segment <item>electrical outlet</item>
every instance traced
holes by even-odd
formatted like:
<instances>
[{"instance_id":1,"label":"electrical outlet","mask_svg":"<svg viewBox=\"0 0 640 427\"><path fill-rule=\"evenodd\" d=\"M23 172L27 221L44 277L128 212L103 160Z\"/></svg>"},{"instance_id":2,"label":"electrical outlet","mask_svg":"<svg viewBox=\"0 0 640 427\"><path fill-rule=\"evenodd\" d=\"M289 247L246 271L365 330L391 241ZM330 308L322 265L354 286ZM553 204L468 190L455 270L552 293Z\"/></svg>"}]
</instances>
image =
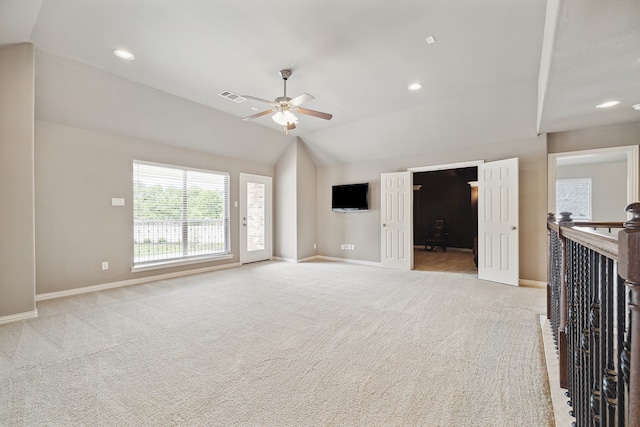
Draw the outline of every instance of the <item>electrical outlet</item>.
<instances>
[{"instance_id":1,"label":"electrical outlet","mask_svg":"<svg viewBox=\"0 0 640 427\"><path fill-rule=\"evenodd\" d=\"M345 244L341 244L341 250L345 250Z\"/></svg>"},{"instance_id":2,"label":"electrical outlet","mask_svg":"<svg viewBox=\"0 0 640 427\"><path fill-rule=\"evenodd\" d=\"M317 244L315 242L313 245L314 250L315 249L317 248Z\"/></svg>"},{"instance_id":3,"label":"electrical outlet","mask_svg":"<svg viewBox=\"0 0 640 427\"><path fill-rule=\"evenodd\" d=\"M108 270L109 268L109 264L106 260L105 262L102 262L102 270Z\"/></svg>"}]
</instances>

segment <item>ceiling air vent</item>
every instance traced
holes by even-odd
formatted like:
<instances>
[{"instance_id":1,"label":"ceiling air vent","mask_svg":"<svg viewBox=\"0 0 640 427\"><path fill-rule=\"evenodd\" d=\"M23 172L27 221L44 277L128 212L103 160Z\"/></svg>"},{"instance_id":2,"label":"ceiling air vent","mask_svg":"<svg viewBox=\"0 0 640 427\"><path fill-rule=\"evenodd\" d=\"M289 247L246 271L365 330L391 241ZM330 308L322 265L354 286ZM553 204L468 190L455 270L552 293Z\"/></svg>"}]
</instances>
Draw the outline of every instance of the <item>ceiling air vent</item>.
<instances>
[{"instance_id":1,"label":"ceiling air vent","mask_svg":"<svg viewBox=\"0 0 640 427\"><path fill-rule=\"evenodd\" d=\"M230 91L224 91L220 93L219 92L219 96L230 100L237 103L241 103L247 100L245 98Z\"/></svg>"}]
</instances>

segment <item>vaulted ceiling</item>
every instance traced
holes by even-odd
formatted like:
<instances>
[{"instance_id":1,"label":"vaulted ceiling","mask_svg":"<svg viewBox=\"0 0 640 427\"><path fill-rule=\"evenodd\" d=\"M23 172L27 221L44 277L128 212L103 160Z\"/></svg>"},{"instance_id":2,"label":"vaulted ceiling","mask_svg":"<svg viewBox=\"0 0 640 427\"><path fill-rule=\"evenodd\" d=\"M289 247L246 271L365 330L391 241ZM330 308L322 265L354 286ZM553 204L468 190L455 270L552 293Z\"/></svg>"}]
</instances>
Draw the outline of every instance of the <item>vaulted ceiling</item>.
<instances>
[{"instance_id":1,"label":"vaulted ceiling","mask_svg":"<svg viewBox=\"0 0 640 427\"><path fill-rule=\"evenodd\" d=\"M302 115L290 135L301 137L319 163L330 164L414 155L425 151L530 138L538 134L628 122L640 122L640 112L630 108L640 102L640 1L558 0L539 1L523 0L351 0L250 0L234 1L212 0L3 0L0 4L0 44L31 42L43 53L67 58L229 114L238 120L270 106L250 99L239 104L218 95L224 91L271 100L282 95L283 87L278 71L285 68L294 71L287 84L287 96L309 93L316 98L302 106L334 115L330 121ZM267 115L241 125L284 131ZM127 63L111 53L116 47L132 51L137 58ZM621 100L618 106L604 110L594 106L608 100ZM411 92L406 87L418 81L423 89ZM426 37L433 36L436 43L427 44Z\"/></svg>"}]
</instances>

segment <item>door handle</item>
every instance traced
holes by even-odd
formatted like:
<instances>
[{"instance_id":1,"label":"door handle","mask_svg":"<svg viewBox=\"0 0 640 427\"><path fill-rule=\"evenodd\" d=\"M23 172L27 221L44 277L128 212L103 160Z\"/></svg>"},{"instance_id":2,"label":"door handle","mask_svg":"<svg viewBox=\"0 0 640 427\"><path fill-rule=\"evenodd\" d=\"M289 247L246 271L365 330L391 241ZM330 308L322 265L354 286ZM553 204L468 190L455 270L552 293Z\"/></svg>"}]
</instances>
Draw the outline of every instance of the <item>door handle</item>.
<instances>
[{"instance_id":1,"label":"door handle","mask_svg":"<svg viewBox=\"0 0 640 427\"><path fill-rule=\"evenodd\" d=\"M511 230L515 230L518 228L515 226L511 226Z\"/></svg>"}]
</instances>

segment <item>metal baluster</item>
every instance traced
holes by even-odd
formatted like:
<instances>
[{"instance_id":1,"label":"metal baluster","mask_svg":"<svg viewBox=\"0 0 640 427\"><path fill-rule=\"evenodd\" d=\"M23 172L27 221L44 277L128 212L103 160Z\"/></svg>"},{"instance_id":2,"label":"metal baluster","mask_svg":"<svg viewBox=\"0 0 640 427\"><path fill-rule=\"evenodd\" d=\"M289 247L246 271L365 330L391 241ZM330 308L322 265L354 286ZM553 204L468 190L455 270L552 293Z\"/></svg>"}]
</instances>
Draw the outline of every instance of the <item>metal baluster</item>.
<instances>
[{"instance_id":1,"label":"metal baluster","mask_svg":"<svg viewBox=\"0 0 640 427\"><path fill-rule=\"evenodd\" d=\"M582 246L575 243L575 248L574 267L575 271L574 275L575 309L576 316L574 349L575 365L576 370L575 374L576 380L576 394L574 400L574 406L576 414L577 425L581 426L585 425L583 406L584 392L584 363L582 355L583 318L582 307L584 303L582 292L582 267L581 262Z\"/></svg>"},{"instance_id":2,"label":"metal baluster","mask_svg":"<svg viewBox=\"0 0 640 427\"><path fill-rule=\"evenodd\" d=\"M574 295L572 283L573 281L572 267L573 263L573 242L567 239L566 244L566 270L565 275L567 302L567 315L566 330L567 352L568 380L567 378L567 394L569 398L568 404L572 407L570 415L575 417L574 404L575 393L574 392L574 366L573 347L572 345L574 313Z\"/></svg>"},{"instance_id":3,"label":"metal baluster","mask_svg":"<svg viewBox=\"0 0 640 427\"><path fill-rule=\"evenodd\" d=\"M583 360L583 394L582 399L584 416L586 421L592 419L590 408L590 399L593 392L593 368L591 338L592 333L590 320L591 316L591 309L593 301L592 287L594 267L592 260L594 259L594 252L590 249L583 247L581 260L582 264L582 285L583 301L582 308L583 318L582 341L581 349Z\"/></svg>"},{"instance_id":4,"label":"metal baluster","mask_svg":"<svg viewBox=\"0 0 640 427\"><path fill-rule=\"evenodd\" d=\"M582 425L581 421L580 400L580 361L577 349L578 343L579 303L579 296L577 284L578 276L577 268L578 260L578 245L572 241L571 244L572 251L571 258L571 280L569 284L572 297L572 319L570 323L571 331L571 336L570 353L573 364L572 395L572 399L574 414L578 426Z\"/></svg>"},{"instance_id":5,"label":"metal baluster","mask_svg":"<svg viewBox=\"0 0 640 427\"><path fill-rule=\"evenodd\" d=\"M559 301L560 297L559 292L560 279L559 262L561 255L559 249L559 238L557 234L554 230L550 230L550 251L551 255L550 276L550 293L551 291L550 303L551 327L556 349L558 348L559 308Z\"/></svg>"},{"instance_id":6,"label":"metal baluster","mask_svg":"<svg viewBox=\"0 0 640 427\"><path fill-rule=\"evenodd\" d=\"M603 373L602 388L602 393L606 403L606 426L615 426L616 410L616 406L615 398L617 394L616 385L615 359L614 356L614 306L615 308L613 277L613 260L607 259L606 266L606 308L605 312L606 318L605 322L604 336L606 344L605 353L605 369Z\"/></svg>"},{"instance_id":7,"label":"metal baluster","mask_svg":"<svg viewBox=\"0 0 640 427\"><path fill-rule=\"evenodd\" d=\"M600 332L600 295L601 283L600 276L603 256L593 252L592 261L592 275L590 283L592 295L592 301L589 322L591 333L591 371L590 385L592 386L591 405L591 413L594 426L601 426L600 416L602 412L601 403L602 403L600 386L601 380L600 371L601 373L601 362L600 353L601 349Z\"/></svg>"},{"instance_id":8,"label":"metal baluster","mask_svg":"<svg viewBox=\"0 0 640 427\"><path fill-rule=\"evenodd\" d=\"M631 307L629 306L627 311L626 306L624 310L623 309L625 320L625 337L620 357L620 374L621 374L624 393L622 401L628 401L629 397L629 387L631 363L631 342L632 338L631 329ZM622 278L618 278L625 288L622 292L625 292L625 301L627 305L630 300L630 289L627 289L625 282ZM621 417L623 424L621 425L626 425L624 417ZM625 413L623 410L621 413Z\"/></svg>"},{"instance_id":9,"label":"metal baluster","mask_svg":"<svg viewBox=\"0 0 640 427\"><path fill-rule=\"evenodd\" d=\"M625 379L625 375L622 360L625 347L625 340L624 340L626 328L626 289L625 282L617 273L617 268L614 275L616 306L616 362L617 376L616 380L617 386L617 394L616 398L617 404L617 414L618 420L617 425L621 427L626 425L625 420L625 414L626 408L625 401L625 397L627 385Z\"/></svg>"}]
</instances>

